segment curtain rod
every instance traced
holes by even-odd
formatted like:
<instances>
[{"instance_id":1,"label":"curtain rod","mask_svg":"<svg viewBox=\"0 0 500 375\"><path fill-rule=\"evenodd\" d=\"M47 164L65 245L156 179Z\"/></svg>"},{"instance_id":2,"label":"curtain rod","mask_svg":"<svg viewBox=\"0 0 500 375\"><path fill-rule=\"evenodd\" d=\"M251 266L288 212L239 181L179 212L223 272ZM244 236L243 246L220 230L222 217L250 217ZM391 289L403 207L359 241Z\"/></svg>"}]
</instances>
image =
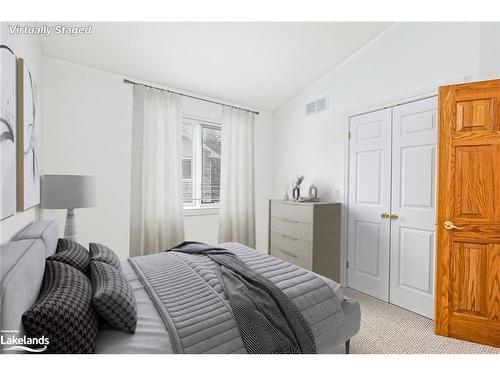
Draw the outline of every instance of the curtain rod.
<instances>
[{"instance_id":1,"label":"curtain rod","mask_svg":"<svg viewBox=\"0 0 500 375\"><path fill-rule=\"evenodd\" d=\"M242 110L259 115L259 112L257 111L252 110L235 106L226 104L221 102L211 100L199 97L194 96L187 94L153 86L145 84L132 81L128 79L123 79L123 83L128 84L139 85L158 90L176 94L186 97L206 102L225 106Z\"/></svg>"}]
</instances>

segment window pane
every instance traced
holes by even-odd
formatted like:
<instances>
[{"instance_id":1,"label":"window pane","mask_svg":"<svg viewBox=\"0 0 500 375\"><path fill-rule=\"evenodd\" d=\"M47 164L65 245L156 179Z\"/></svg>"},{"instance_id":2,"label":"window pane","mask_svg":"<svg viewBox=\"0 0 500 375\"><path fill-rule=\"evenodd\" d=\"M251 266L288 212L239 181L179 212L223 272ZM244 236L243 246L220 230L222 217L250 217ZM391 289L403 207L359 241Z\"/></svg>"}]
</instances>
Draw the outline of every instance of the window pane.
<instances>
[{"instance_id":1,"label":"window pane","mask_svg":"<svg viewBox=\"0 0 500 375\"><path fill-rule=\"evenodd\" d=\"M220 174L221 134L220 129L215 129L211 127L207 127L203 126L202 129L202 197L202 203L218 203L220 195Z\"/></svg>"},{"instance_id":2,"label":"window pane","mask_svg":"<svg viewBox=\"0 0 500 375\"><path fill-rule=\"evenodd\" d=\"M190 180L192 175L192 160L188 159L183 159L182 162L182 175L184 180Z\"/></svg>"},{"instance_id":3,"label":"window pane","mask_svg":"<svg viewBox=\"0 0 500 375\"><path fill-rule=\"evenodd\" d=\"M193 135L194 127L191 125L183 124L182 131L182 164L183 202L189 204L193 204L193 170L192 166L193 160Z\"/></svg>"}]
</instances>

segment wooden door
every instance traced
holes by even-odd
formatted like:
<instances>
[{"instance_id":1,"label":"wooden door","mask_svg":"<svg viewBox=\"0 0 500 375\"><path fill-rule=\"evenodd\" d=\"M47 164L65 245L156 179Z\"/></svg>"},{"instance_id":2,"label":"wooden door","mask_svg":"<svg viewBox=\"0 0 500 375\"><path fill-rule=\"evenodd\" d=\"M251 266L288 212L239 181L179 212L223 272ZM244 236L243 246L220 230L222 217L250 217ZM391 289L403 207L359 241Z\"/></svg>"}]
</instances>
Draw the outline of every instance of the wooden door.
<instances>
[{"instance_id":1,"label":"wooden door","mask_svg":"<svg viewBox=\"0 0 500 375\"><path fill-rule=\"evenodd\" d=\"M439 125L438 208L437 231L438 241L437 254L435 332L438 334L500 347L500 80L493 80L441 87L439 91Z\"/></svg>"},{"instance_id":2,"label":"wooden door","mask_svg":"<svg viewBox=\"0 0 500 375\"><path fill-rule=\"evenodd\" d=\"M437 96L395 106L392 112L392 182L390 268L390 302L430 318L434 318L434 280L436 196Z\"/></svg>"},{"instance_id":3,"label":"wooden door","mask_svg":"<svg viewBox=\"0 0 500 375\"><path fill-rule=\"evenodd\" d=\"M350 121L349 193L348 232L348 257L347 282L348 286L388 302L389 290L389 248L390 214L391 148L391 108L377 111L353 117Z\"/></svg>"}]
</instances>

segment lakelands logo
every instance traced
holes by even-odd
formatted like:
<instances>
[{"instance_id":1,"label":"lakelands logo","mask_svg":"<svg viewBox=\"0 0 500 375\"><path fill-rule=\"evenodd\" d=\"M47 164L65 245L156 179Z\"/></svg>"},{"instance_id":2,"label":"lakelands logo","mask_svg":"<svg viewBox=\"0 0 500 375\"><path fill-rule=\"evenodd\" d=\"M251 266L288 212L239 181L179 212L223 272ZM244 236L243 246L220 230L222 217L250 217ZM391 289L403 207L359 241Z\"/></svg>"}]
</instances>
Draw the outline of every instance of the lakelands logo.
<instances>
[{"instance_id":1,"label":"lakelands logo","mask_svg":"<svg viewBox=\"0 0 500 375\"><path fill-rule=\"evenodd\" d=\"M90 35L92 32L92 24L84 27L80 26L74 26L60 25L50 26L46 25L30 26L19 25L9 25L9 30L10 34L27 35L39 35L48 37L53 34L56 35L68 35L72 36L85 35Z\"/></svg>"},{"instance_id":2,"label":"lakelands logo","mask_svg":"<svg viewBox=\"0 0 500 375\"><path fill-rule=\"evenodd\" d=\"M43 335L37 338L27 337L26 335L18 336L19 331L15 330L0 330L0 343L2 351L23 351L27 352L38 353L46 351L49 344L49 339Z\"/></svg>"}]
</instances>

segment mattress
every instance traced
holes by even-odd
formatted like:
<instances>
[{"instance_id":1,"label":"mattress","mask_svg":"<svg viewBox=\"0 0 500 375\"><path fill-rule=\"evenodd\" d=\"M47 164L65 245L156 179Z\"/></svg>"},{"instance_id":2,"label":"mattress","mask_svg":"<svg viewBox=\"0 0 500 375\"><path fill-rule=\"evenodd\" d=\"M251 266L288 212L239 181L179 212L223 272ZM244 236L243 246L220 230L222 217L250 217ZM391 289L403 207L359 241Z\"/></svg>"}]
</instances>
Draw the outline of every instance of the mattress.
<instances>
[{"instance_id":1,"label":"mattress","mask_svg":"<svg viewBox=\"0 0 500 375\"><path fill-rule=\"evenodd\" d=\"M285 262L239 244L224 244L220 246L226 248L240 255L245 262L271 280L289 296L297 295L302 302L301 309L304 316L311 326L319 353L329 353L357 332L359 328L359 305L345 298L341 287L338 283ZM150 297L151 291L146 288L144 279L141 279L129 262L128 260L122 263L124 273L130 282L136 296L138 321L135 334L131 335L120 331L110 330L99 331L96 346L96 353L173 353L177 352L172 327L168 325L157 310L158 306ZM304 288L299 282L306 276L321 279L330 289L341 305L345 318L337 324L325 310L330 306L319 301L308 301L311 297L300 290ZM195 264L192 269L197 269L202 278L206 274L206 270L201 269L199 265ZM239 345L235 345L235 352L244 352Z\"/></svg>"}]
</instances>

